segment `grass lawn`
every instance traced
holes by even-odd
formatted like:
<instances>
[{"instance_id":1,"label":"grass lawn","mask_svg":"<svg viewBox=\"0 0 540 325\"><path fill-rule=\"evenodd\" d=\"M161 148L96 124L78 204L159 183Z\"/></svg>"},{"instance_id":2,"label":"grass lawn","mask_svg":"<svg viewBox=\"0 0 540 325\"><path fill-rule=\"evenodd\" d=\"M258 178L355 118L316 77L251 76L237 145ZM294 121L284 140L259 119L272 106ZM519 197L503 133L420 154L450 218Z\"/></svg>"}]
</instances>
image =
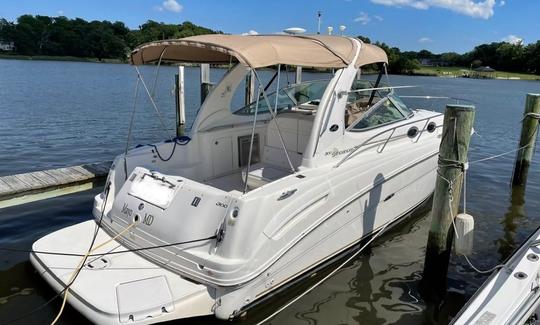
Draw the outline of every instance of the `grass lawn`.
<instances>
[{"instance_id":1,"label":"grass lawn","mask_svg":"<svg viewBox=\"0 0 540 325\"><path fill-rule=\"evenodd\" d=\"M461 76L469 71L469 69L464 67L427 67L423 66L413 72L419 75L442 76ZM495 71L495 78L506 78L504 79L513 78L518 78L522 80L540 80L540 75L500 71Z\"/></svg>"}]
</instances>

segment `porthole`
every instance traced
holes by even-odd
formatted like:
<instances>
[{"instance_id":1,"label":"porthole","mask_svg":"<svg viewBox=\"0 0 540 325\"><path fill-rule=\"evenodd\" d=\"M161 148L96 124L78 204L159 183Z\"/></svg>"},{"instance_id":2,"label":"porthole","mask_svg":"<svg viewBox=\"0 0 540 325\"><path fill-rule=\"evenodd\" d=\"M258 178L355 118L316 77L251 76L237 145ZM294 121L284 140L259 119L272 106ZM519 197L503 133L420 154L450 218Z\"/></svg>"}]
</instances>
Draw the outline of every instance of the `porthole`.
<instances>
[{"instance_id":1,"label":"porthole","mask_svg":"<svg viewBox=\"0 0 540 325\"><path fill-rule=\"evenodd\" d=\"M413 138L417 135L419 130L418 129L418 128L414 126L412 127L408 130L407 135L408 137Z\"/></svg>"},{"instance_id":2,"label":"porthole","mask_svg":"<svg viewBox=\"0 0 540 325\"><path fill-rule=\"evenodd\" d=\"M431 133L435 131L437 127L436 124L437 123L431 122L427 125L427 131Z\"/></svg>"}]
</instances>

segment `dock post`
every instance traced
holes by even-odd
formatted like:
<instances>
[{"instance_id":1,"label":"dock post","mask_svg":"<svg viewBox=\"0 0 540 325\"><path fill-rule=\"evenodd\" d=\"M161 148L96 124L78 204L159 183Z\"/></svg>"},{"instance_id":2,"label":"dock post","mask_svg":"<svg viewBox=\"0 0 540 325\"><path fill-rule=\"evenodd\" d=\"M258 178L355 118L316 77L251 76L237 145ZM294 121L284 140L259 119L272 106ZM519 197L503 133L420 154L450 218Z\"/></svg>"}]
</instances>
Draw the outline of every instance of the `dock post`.
<instances>
[{"instance_id":1,"label":"dock post","mask_svg":"<svg viewBox=\"0 0 540 325\"><path fill-rule=\"evenodd\" d=\"M438 172L432 206L432 219L427 244L423 275L419 287L422 297L428 304L437 305L445 298L447 286L447 274L454 233L452 225L453 219L458 213L463 176L475 113L474 106L464 105L446 105L443 130L439 153Z\"/></svg>"},{"instance_id":2,"label":"dock post","mask_svg":"<svg viewBox=\"0 0 540 325\"><path fill-rule=\"evenodd\" d=\"M185 132L185 121L186 123L185 114L185 95L184 80L185 82L184 73L184 66L179 65L178 69L178 73L175 77L175 83L176 89L175 93L176 113L176 133L178 137L183 136Z\"/></svg>"},{"instance_id":3,"label":"dock post","mask_svg":"<svg viewBox=\"0 0 540 325\"><path fill-rule=\"evenodd\" d=\"M515 185L519 185L524 186L526 182L529 168L535 150L535 146L540 118L540 94L527 94L524 115L523 117L521 133L519 145L520 150L518 151L515 163L512 183Z\"/></svg>"},{"instance_id":4,"label":"dock post","mask_svg":"<svg viewBox=\"0 0 540 325\"><path fill-rule=\"evenodd\" d=\"M302 68L301 66L297 66L296 69L295 79L295 83L298 84L302 82Z\"/></svg>"},{"instance_id":5,"label":"dock post","mask_svg":"<svg viewBox=\"0 0 540 325\"><path fill-rule=\"evenodd\" d=\"M207 96L211 91L213 87L213 85L210 81L210 65L208 64L201 64L200 67L200 73L201 95L201 106Z\"/></svg>"},{"instance_id":6,"label":"dock post","mask_svg":"<svg viewBox=\"0 0 540 325\"><path fill-rule=\"evenodd\" d=\"M254 101L255 91L255 81L256 79L253 71L249 71L251 72L246 76L245 84L245 103L244 101L245 107Z\"/></svg>"}]
</instances>

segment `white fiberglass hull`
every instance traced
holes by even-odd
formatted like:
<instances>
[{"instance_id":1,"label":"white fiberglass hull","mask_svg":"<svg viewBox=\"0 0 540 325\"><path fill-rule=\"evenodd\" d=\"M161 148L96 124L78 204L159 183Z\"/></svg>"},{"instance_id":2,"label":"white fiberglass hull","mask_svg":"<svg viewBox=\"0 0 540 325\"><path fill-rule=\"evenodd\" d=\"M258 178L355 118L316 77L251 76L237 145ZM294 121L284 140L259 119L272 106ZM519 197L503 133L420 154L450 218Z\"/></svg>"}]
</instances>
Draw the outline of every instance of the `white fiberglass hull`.
<instances>
[{"instance_id":1,"label":"white fiberglass hull","mask_svg":"<svg viewBox=\"0 0 540 325\"><path fill-rule=\"evenodd\" d=\"M265 272L243 285L226 287L204 285L187 279L154 261L150 261L133 252L109 255L90 263L93 267L84 267L71 289L68 302L93 322L102 324L149 323L214 314L219 318L226 319L237 316L247 308L319 265L345 251L383 226L396 221L431 195L435 181L436 153L431 153L405 168L365 193L359 193L354 202L370 202L371 207L366 207L363 218L348 215L350 209L346 206L335 213L268 268ZM75 254L86 254L95 226L95 221L88 221L52 233L37 241L32 248L36 251L58 251ZM62 256L33 253L30 258L34 266L56 291L61 291L81 259L77 256ZM125 250L124 246L115 241L94 253ZM382 188L391 187L391 182L400 183L399 190L387 196ZM105 232L100 230L96 243L104 242L111 237ZM158 292L149 292L149 286Z\"/></svg>"}]
</instances>

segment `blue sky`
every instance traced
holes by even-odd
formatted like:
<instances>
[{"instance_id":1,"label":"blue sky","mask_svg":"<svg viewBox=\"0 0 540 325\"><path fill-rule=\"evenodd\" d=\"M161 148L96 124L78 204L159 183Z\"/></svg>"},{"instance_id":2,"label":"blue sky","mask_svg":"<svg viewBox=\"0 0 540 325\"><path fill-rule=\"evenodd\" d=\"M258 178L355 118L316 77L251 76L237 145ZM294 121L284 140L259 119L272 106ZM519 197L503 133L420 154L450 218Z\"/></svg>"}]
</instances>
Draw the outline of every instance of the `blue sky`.
<instances>
[{"instance_id":1,"label":"blue sky","mask_svg":"<svg viewBox=\"0 0 540 325\"><path fill-rule=\"evenodd\" d=\"M301 27L316 33L316 10L322 10L322 31L326 32L328 26L333 26L336 32L340 25L346 25L345 35L363 35L406 50L427 49L434 52L454 51L462 53L472 49L475 45L494 41L523 39L526 44L540 39L540 0L534 0L287 0L260 1L256 0L215 0L211 1L197 0L20 0L13 1L0 0L0 16L12 21L22 14L37 14L53 16L64 15L71 18L79 17L89 20L100 20L123 21L132 29L149 19L171 23L177 23L188 20L197 24L231 33L244 33L250 31L261 33L276 33L288 27Z\"/></svg>"}]
</instances>

